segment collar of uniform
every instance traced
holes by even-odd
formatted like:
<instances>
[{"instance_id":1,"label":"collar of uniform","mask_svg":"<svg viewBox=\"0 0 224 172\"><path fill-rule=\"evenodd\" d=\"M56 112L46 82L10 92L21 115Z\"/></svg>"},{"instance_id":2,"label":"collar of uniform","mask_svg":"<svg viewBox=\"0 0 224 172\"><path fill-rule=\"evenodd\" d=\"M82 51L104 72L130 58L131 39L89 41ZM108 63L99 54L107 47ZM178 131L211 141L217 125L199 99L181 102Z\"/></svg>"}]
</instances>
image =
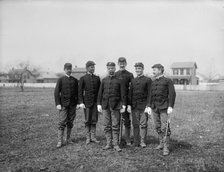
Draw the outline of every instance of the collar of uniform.
<instances>
[{"instance_id":1,"label":"collar of uniform","mask_svg":"<svg viewBox=\"0 0 224 172\"><path fill-rule=\"evenodd\" d=\"M69 78L71 75L69 75L65 74L65 76Z\"/></svg>"},{"instance_id":2,"label":"collar of uniform","mask_svg":"<svg viewBox=\"0 0 224 172\"><path fill-rule=\"evenodd\" d=\"M109 78L114 78L116 76L114 75L108 75Z\"/></svg>"},{"instance_id":3,"label":"collar of uniform","mask_svg":"<svg viewBox=\"0 0 224 172\"><path fill-rule=\"evenodd\" d=\"M93 74L89 72L86 73L92 76Z\"/></svg>"},{"instance_id":4,"label":"collar of uniform","mask_svg":"<svg viewBox=\"0 0 224 172\"><path fill-rule=\"evenodd\" d=\"M136 77L139 78L140 78L144 76L144 74L141 75Z\"/></svg>"},{"instance_id":5,"label":"collar of uniform","mask_svg":"<svg viewBox=\"0 0 224 172\"><path fill-rule=\"evenodd\" d=\"M122 72L125 72L127 70L125 69L121 70L118 71Z\"/></svg>"},{"instance_id":6,"label":"collar of uniform","mask_svg":"<svg viewBox=\"0 0 224 172\"><path fill-rule=\"evenodd\" d=\"M164 76L163 74L156 77L157 80Z\"/></svg>"}]
</instances>

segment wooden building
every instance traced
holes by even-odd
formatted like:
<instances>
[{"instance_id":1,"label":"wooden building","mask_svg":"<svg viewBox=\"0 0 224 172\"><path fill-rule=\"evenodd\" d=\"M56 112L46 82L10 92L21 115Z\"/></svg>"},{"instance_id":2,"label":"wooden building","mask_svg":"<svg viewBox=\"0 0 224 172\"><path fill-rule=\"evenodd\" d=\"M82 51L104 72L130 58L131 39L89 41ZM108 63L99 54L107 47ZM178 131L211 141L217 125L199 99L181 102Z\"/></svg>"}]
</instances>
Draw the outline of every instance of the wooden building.
<instances>
[{"instance_id":1,"label":"wooden building","mask_svg":"<svg viewBox=\"0 0 224 172\"><path fill-rule=\"evenodd\" d=\"M196 62L176 62L171 65L172 72L171 76L170 76L174 83L174 84L187 85L198 85L199 83L199 78L196 76L196 72L197 66Z\"/></svg>"}]
</instances>

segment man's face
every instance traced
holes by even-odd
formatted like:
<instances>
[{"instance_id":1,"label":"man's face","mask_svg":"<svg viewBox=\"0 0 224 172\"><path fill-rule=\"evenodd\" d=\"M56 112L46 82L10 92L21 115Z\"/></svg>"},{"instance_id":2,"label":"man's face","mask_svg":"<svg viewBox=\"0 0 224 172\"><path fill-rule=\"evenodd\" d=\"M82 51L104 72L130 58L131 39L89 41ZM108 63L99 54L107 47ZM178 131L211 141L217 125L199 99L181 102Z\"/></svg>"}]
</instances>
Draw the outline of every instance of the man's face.
<instances>
[{"instance_id":1,"label":"man's face","mask_svg":"<svg viewBox=\"0 0 224 172\"><path fill-rule=\"evenodd\" d=\"M143 74L143 70L145 70L141 67L135 67L135 71L137 76L141 76Z\"/></svg>"},{"instance_id":2,"label":"man's face","mask_svg":"<svg viewBox=\"0 0 224 172\"><path fill-rule=\"evenodd\" d=\"M120 70L125 70L125 69L127 65L127 63L125 62L119 62L118 65Z\"/></svg>"},{"instance_id":3,"label":"man's face","mask_svg":"<svg viewBox=\"0 0 224 172\"><path fill-rule=\"evenodd\" d=\"M162 74L162 73L161 69L157 68L153 68L153 75L156 77Z\"/></svg>"},{"instance_id":4,"label":"man's face","mask_svg":"<svg viewBox=\"0 0 224 172\"><path fill-rule=\"evenodd\" d=\"M66 74L70 76L72 71L72 68L65 68L64 70Z\"/></svg>"},{"instance_id":5,"label":"man's face","mask_svg":"<svg viewBox=\"0 0 224 172\"><path fill-rule=\"evenodd\" d=\"M88 67L87 66L87 71L92 74L95 72L95 66L93 65Z\"/></svg>"},{"instance_id":6,"label":"man's face","mask_svg":"<svg viewBox=\"0 0 224 172\"><path fill-rule=\"evenodd\" d=\"M109 75L114 75L116 70L115 66L107 66L107 70Z\"/></svg>"}]
</instances>

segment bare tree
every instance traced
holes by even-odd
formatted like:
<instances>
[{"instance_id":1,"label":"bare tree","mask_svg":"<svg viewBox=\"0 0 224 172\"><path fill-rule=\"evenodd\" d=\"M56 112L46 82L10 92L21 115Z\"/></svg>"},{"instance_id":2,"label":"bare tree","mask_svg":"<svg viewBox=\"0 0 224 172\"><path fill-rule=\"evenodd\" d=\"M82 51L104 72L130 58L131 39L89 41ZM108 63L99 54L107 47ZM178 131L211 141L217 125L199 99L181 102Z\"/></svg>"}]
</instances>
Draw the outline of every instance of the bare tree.
<instances>
[{"instance_id":1,"label":"bare tree","mask_svg":"<svg viewBox=\"0 0 224 172\"><path fill-rule=\"evenodd\" d=\"M11 82L16 82L21 89L21 91L24 91L24 83L26 82L27 76L31 76L35 78L39 76L40 74L40 68L36 67L37 66L32 65L28 62L20 62L19 64L8 69L10 70L8 70L9 80Z\"/></svg>"}]
</instances>

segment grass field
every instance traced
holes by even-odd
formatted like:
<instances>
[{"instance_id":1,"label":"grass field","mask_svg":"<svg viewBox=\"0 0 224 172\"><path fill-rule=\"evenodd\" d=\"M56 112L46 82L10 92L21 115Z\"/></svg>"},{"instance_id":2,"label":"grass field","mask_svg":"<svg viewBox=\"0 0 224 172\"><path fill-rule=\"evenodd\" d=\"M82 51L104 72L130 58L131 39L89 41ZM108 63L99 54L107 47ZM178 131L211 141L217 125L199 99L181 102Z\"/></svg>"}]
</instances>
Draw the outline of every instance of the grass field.
<instances>
[{"instance_id":1,"label":"grass field","mask_svg":"<svg viewBox=\"0 0 224 172\"><path fill-rule=\"evenodd\" d=\"M20 172L27 171L95 171L99 172L110 171L117 172L124 171L174 171L178 172L183 171L213 171L215 172L224 171L224 92L177 92L177 96L174 113L171 119L172 140L171 153L168 157L162 156L162 152L153 149L158 143L158 138L149 119L149 123L146 149L121 146L124 149L119 153L111 150L103 152L102 148L105 144L102 122L103 116L100 114L97 132L97 136L101 143L95 144L85 145L84 129L84 118L82 110L77 110L77 117L75 121L72 136L74 143L56 150L57 139L57 112L55 108L53 96L53 89L45 89L25 88L25 92L20 92L19 88L0 88L0 171L16 171Z\"/></svg>"}]
</instances>

